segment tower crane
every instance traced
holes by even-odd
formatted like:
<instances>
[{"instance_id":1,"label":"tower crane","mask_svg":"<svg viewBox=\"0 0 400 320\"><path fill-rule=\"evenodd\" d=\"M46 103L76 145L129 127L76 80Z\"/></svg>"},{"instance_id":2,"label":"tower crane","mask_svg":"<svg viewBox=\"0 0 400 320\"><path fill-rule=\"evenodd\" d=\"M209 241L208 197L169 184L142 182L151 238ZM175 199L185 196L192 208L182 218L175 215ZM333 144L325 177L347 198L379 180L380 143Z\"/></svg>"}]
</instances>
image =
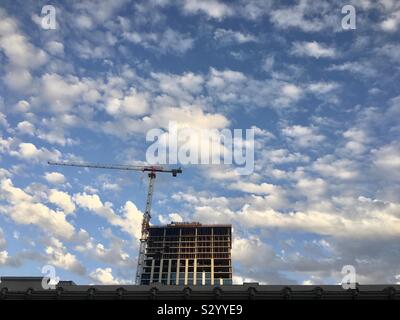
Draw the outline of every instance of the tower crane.
<instances>
[{"instance_id":1,"label":"tower crane","mask_svg":"<svg viewBox=\"0 0 400 320\"><path fill-rule=\"evenodd\" d=\"M74 162L62 162L48 161L49 165L65 166L106 169L125 170L148 172L148 176L149 180L146 204L141 229L141 235L137 269L135 282L138 286L141 282L141 278L145 256L151 216L151 206L155 179L157 173L171 173L173 177L175 177L183 172L181 168L170 169L159 166L150 166L128 165L117 165L96 163Z\"/></svg>"}]
</instances>

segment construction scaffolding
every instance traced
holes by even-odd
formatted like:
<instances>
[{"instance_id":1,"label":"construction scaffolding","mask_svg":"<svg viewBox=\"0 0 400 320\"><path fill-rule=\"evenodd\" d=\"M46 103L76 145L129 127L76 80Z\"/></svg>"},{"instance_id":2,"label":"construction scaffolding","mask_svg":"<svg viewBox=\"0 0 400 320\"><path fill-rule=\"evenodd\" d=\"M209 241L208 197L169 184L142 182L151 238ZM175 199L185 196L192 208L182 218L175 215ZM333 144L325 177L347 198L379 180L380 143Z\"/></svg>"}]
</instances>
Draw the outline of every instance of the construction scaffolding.
<instances>
[{"instance_id":1,"label":"construction scaffolding","mask_svg":"<svg viewBox=\"0 0 400 320\"><path fill-rule=\"evenodd\" d=\"M141 280L140 284L144 285L154 283L159 283L169 285L225 285L232 284L232 274L231 251L232 244L231 233L231 225L218 224L214 225L205 225L198 223L172 223L165 226L151 226L148 230L147 246Z\"/></svg>"}]
</instances>

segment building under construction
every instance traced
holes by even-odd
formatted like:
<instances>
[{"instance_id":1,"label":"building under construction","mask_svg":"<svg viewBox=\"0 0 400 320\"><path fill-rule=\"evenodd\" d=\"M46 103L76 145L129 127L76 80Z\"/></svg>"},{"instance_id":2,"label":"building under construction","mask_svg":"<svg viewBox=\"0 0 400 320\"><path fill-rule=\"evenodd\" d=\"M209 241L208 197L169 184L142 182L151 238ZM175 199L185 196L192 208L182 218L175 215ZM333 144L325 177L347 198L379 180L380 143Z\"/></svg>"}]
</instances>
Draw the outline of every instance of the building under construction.
<instances>
[{"instance_id":1,"label":"building under construction","mask_svg":"<svg viewBox=\"0 0 400 320\"><path fill-rule=\"evenodd\" d=\"M159 283L169 285L223 285L232 284L231 243L231 225L220 224L210 225L206 225L198 223L172 223L165 226L150 226L147 241L147 246L140 284L145 285L155 283Z\"/></svg>"},{"instance_id":2,"label":"building under construction","mask_svg":"<svg viewBox=\"0 0 400 320\"><path fill-rule=\"evenodd\" d=\"M152 200L155 180L158 173L170 173L174 177L183 172L181 168L170 169L159 166L120 165L77 162L55 162L49 161L48 164L52 165L89 168L136 171L148 173L149 181L145 211L143 217L138 262L135 283L139 285L146 285L156 283L171 285L225 285L232 284L231 241L231 225L203 225L199 223L174 223L164 226L150 226Z\"/></svg>"}]
</instances>

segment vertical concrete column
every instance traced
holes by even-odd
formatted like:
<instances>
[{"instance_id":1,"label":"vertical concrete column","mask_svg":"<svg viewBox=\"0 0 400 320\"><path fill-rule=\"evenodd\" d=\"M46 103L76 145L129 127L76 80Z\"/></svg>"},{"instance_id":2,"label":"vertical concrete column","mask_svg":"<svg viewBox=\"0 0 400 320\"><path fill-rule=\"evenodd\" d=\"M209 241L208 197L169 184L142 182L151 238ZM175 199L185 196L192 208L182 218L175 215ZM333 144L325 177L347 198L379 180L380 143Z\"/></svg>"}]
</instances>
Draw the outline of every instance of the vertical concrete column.
<instances>
[{"instance_id":1,"label":"vertical concrete column","mask_svg":"<svg viewBox=\"0 0 400 320\"><path fill-rule=\"evenodd\" d=\"M195 237L194 250L195 256L194 254L193 269L193 285L196 285L197 283L197 253L198 249L197 245L198 235L198 229L196 226L195 231Z\"/></svg>"},{"instance_id":2,"label":"vertical concrete column","mask_svg":"<svg viewBox=\"0 0 400 320\"><path fill-rule=\"evenodd\" d=\"M197 258L195 258L193 262L193 285L196 285L197 283Z\"/></svg>"},{"instance_id":3,"label":"vertical concrete column","mask_svg":"<svg viewBox=\"0 0 400 320\"><path fill-rule=\"evenodd\" d=\"M188 283L188 273L189 259L185 259L185 275L184 284L187 285Z\"/></svg>"},{"instance_id":4,"label":"vertical concrete column","mask_svg":"<svg viewBox=\"0 0 400 320\"><path fill-rule=\"evenodd\" d=\"M150 278L150 285L153 281L153 277L154 271L155 261L156 260L152 259L151 271Z\"/></svg>"},{"instance_id":5,"label":"vertical concrete column","mask_svg":"<svg viewBox=\"0 0 400 320\"><path fill-rule=\"evenodd\" d=\"M177 261L176 276L176 285L180 284L179 283L180 267L180 260L178 257Z\"/></svg>"},{"instance_id":6,"label":"vertical concrete column","mask_svg":"<svg viewBox=\"0 0 400 320\"><path fill-rule=\"evenodd\" d=\"M167 285L170 285L171 275L171 271L172 259L169 259L168 262L168 270L167 281Z\"/></svg>"},{"instance_id":7,"label":"vertical concrete column","mask_svg":"<svg viewBox=\"0 0 400 320\"><path fill-rule=\"evenodd\" d=\"M214 285L214 250L214 228L211 228L211 285Z\"/></svg>"},{"instance_id":8,"label":"vertical concrete column","mask_svg":"<svg viewBox=\"0 0 400 320\"><path fill-rule=\"evenodd\" d=\"M212 257L211 262L211 285L214 285L214 260Z\"/></svg>"},{"instance_id":9,"label":"vertical concrete column","mask_svg":"<svg viewBox=\"0 0 400 320\"><path fill-rule=\"evenodd\" d=\"M205 285L205 271L203 271L202 274L202 285Z\"/></svg>"},{"instance_id":10,"label":"vertical concrete column","mask_svg":"<svg viewBox=\"0 0 400 320\"><path fill-rule=\"evenodd\" d=\"M161 259L160 264L159 280L160 284L161 283L162 277L163 271L162 273L163 267L163 263L164 259Z\"/></svg>"}]
</instances>

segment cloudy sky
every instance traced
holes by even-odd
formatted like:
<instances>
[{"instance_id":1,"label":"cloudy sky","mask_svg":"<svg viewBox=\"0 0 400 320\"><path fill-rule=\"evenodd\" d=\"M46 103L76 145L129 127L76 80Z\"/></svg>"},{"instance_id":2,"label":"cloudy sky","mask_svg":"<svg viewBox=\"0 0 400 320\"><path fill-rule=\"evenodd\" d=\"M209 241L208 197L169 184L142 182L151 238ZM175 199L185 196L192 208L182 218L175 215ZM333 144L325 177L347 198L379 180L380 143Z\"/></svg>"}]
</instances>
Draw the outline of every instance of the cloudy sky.
<instances>
[{"instance_id":1,"label":"cloudy sky","mask_svg":"<svg viewBox=\"0 0 400 320\"><path fill-rule=\"evenodd\" d=\"M234 232L233 267L235 282L254 281L265 283L340 283L342 265L354 265L359 283L392 283L400 281L400 89L400 2L396 0L298 1L250 0L224 2L216 0L157 0L139 1L116 0L112 1L0 1L0 275L40 275L43 265L55 265L59 277L79 283L131 283L135 276L141 217L147 188L147 177L140 173L47 166L47 160L83 161L125 164L144 164L147 147L146 132L153 128L167 129L170 121L192 128L255 130L255 169L252 175L236 175L234 166L198 165L183 166L184 173L176 179L166 175L157 177L152 223L159 224L173 220L232 223ZM356 30L343 30L341 7L352 4L357 12ZM42 29L42 5L51 4L56 8L56 30Z\"/></svg>"}]
</instances>

